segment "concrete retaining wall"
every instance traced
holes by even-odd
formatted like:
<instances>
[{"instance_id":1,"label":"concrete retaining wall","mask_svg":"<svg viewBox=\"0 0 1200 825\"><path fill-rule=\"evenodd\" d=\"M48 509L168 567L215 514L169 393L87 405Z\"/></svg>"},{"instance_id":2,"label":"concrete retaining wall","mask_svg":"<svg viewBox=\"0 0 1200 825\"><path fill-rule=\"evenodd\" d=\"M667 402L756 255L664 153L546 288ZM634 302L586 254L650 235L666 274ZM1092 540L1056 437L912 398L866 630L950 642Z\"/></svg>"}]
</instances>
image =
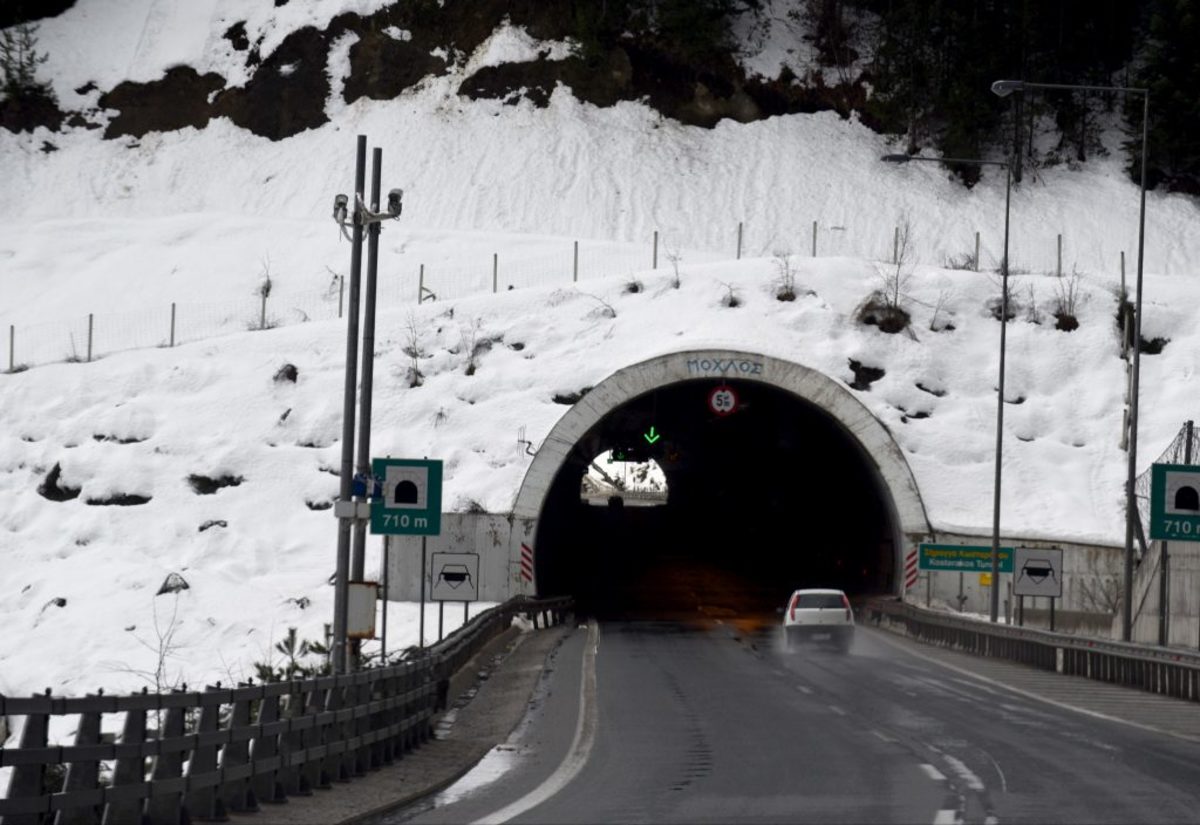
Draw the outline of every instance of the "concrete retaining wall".
<instances>
[{"instance_id":1,"label":"concrete retaining wall","mask_svg":"<svg viewBox=\"0 0 1200 825\"><path fill-rule=\"evenodd\" d=\"M1200 648L1200 542L1168 542L1168 606L1171 613L1167 630L1167 645L1172 646L1184 646L1194 650ZM1161 541L1154 541L1135 574L1133 593L1134 618L1132 640L1139 643L1158 644L1160 640ZM1120 638L1121 621L1119 615L1113 624L1115 638Z\"/></svg>"},{"instance_id":2,"label":"concrete retaining wall","mask_svg":"<svg viewBox=\"0 0 1200 825\"><path fill-rule=\"evenodd\" d=\"M506 516L483 513L442 513L442 534L426 538L426 554L430 557L436 552L479 553L479 601L501 602L522 591L513 581L509 549L513 526ZM388 536L388 598L394 601L419 601L420 593L422 539L418 536ZM430 593L432 572L426 564L426 593Z\"/></svg>"}]
</instances>

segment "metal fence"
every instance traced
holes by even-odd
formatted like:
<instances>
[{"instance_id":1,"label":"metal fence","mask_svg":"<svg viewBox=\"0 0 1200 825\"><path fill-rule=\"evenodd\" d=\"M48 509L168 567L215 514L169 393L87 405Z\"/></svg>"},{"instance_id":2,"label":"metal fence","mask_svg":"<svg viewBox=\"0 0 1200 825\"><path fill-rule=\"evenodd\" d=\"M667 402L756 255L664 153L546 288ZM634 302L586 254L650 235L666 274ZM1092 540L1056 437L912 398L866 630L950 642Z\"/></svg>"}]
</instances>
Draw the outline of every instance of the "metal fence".
<instances>
[{"instance_id":1,"label":"metal fence","mask_svg":"<svg viewBox=\"0 0 1200 825\"><path fill-rule=\"evenodd\" d=\"M872 600L865 605L863 613L867 622L888 627L920 641L977 655L1010 660L1045 670L1112 683L1200 703L1200 653L1121 642L1090 639L1028 628L1017 628L939 614L897 601Z\"/></svg>"},{"instance_id":2,"label":"metal fence","mask_svg":"<svg viewBox=\"0 0 1200 825\"><path fill-rule=\"evenodd\" d=\"M260 803L276 803L358 777L389 764L430 738L434 714L446 708L450 677L518 615L526 615L538 627L561 623L573 605L569 598L535 600L516 598L485 612L412 660L348 674L228 688L217 685L203 690L116 696L0 698L0 715L25 717L18 747L0 749L0 767L13 767L7 798L0 798L0 820L5 825L36 825L185 823L193 819L225 819L230 812L257 812ZM47 740L51 717L72 716L78 721L74 745L51 745ZM120 738L101 734L104 714L124 714Z\"/></svg>"},{"instance_id":3,"label":"metal fence","mask_svg":"<svg viewBox=\"0 0 1200 825\"><path fill-rule=\"evenodd\" d=\"M514 249L511 254L496 253L469 263L441 261L427 265L407 263L392 270L387 264L380 269L377 302L381 308L460 298L482 293L558 285L569 287L584 279L629 277L652 268L672 272L679 266L733 260L748 256L849 257L896 264L903 256L900 227L887 228L886 232L851 231L847 226L814 220L797 228L793 238L759 237L741 222L730 226L729 234L706 249L677 247L667 237L688 237L688 230L655 231L645 244L566 241L555 251ZM242 300L207 303L172 303L121 312L92 313L71 319L21 325L4 324L0 372L16 372L47 363L88 362L103 355L135 349L162 348L235 333L341 318L346 308L345 275L335 275L323 288L281 290L278 286ZM985 271L998 266L998 237L981 246L979 231L963 240L963 253L932 260L907 262ZM1037 265L1013 270L1063 274L1063 234L1057 234L1054 263L1050 264L1051 246L1047 239L1038 246ZM1118 261L1092 262L1102 272L1116 272ZM1118 265L1124 282L1125 257L1122 251Z\"/></svg>"}]
</instances>

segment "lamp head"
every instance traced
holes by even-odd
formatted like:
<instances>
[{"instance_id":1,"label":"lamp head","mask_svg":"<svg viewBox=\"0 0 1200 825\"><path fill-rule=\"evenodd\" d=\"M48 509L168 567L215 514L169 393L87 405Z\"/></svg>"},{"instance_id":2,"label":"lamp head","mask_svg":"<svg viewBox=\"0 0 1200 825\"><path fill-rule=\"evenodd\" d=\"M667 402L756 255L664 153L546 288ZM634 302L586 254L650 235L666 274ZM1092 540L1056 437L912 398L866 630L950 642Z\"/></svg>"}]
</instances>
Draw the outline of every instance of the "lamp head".
<instances>
[{"instance_id":1,"label":"lamp head","mask_svg":"<svg viewBox=\"0 0 1200 825\"><path fill-rule=\"evenodd\" d=\"M902 164L910 162L911 158L908 154L888 154L881 157L882 161L890 163Z\"/></svg>"},{"instance_id":2,"label":"lamp head","mask_svg":"<svg viewBox=\"0 0 1200 825\"><path fill-rule=\"evenodd\" d=\"M1023 91L1025 87L1024 81L1016 80L997 80L991 86L991 91L999 97L1006 97L1016 91Z\"/></svg>"},{"instance_id":3,"label":"lamp head","mask_svg":"<svg viewBox=\"0 0 1200 825\"><path fill-rule=\"evenodd\" d=\"M333 213L333 217L339 224L344 223L347 217L348 203L348 197L344 194L339 194L335 196Z\"/></svg>"}]
</instances>

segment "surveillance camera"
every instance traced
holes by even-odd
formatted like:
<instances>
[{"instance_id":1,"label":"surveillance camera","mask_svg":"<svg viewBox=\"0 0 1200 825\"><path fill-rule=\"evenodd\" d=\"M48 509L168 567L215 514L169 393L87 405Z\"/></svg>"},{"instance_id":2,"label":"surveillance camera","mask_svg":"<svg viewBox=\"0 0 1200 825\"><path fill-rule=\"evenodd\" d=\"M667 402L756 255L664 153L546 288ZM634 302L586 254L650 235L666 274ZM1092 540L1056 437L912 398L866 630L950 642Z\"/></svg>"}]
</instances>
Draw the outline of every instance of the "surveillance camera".
<instances>
[{"instance_id":1,"label":"surveillance camera","mask_svg":"<svg viewBox=\"0 0 1200 825\"><path fill-rule=\"evenodd\" d=\"M342 193L335 196L333 214L334 220L340 223L344 223L347 217L348 203L348 197Z\"/></svg>"},{"instance_id":2,"label":"surveillance camera","mask_svg":"<svg viewBox=\"0 0 1200 825\"><path fill-rule=\"evenodd\" d=\"M402 189L397 188L389 191L388 196L388 213L391 217L396 218L400 216L402 209L402 201L403 193Z\"/></svg>"}]
</instances>

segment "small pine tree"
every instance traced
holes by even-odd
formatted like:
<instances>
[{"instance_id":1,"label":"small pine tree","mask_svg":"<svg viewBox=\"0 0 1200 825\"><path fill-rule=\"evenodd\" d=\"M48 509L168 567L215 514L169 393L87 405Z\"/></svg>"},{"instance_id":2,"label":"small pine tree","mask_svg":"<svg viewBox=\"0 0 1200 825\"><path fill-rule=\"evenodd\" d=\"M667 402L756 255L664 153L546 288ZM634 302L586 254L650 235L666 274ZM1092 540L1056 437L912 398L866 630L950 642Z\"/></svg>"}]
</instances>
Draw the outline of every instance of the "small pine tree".
<instances>
[{"instance_id":1,"label":"small pine tree","mask_svg":"<svg viewBox=\"0 0 1200 825\"><path fill-rule=\"evenodd\" d=\"M3 84L0 88L6 98L19 101L54 100L54 95L48 83L37 81L36 69L47 61L49 55L37 53L36 26L26 23L0 32L0 69L3 73Z\"/></svg>"}]
</instances>

